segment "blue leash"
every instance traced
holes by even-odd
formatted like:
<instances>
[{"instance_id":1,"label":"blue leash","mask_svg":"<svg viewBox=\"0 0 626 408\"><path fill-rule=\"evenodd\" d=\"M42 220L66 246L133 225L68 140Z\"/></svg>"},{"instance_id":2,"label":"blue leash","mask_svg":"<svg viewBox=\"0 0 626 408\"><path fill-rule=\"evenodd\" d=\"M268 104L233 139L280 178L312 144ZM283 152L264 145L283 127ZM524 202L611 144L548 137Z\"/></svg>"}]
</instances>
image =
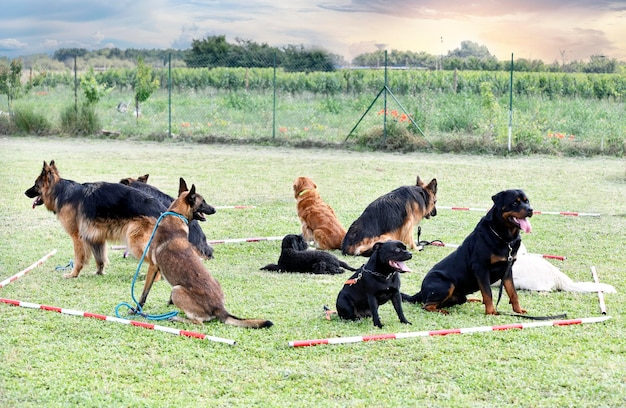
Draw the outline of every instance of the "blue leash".
<instances>
[{"instance_id":1,"label":"blue leash","mask_svg":"<svg viewBox=\"0 0 626 408\"><path fill-rule=\"evenodd\" d=\"M136 306L134 307L126 302L122 302L117 305L115 309L116 318L125 318L119 315L119 309L123 306L127 307L132 313L143 317L149 320L165 320L170 319L177 315L177 311L168 312L163 314L153 315L148 314L143 311L141 306L134 296L134 287L141 267L157 229L158 226L164 216L171 215L176 216L183 220L187 225L188 221L187 218L180 214L168 211L161 214L156 223L149 240L145 248L133 278L131 286L131 296Z\"/></svg>"}]
</instances>

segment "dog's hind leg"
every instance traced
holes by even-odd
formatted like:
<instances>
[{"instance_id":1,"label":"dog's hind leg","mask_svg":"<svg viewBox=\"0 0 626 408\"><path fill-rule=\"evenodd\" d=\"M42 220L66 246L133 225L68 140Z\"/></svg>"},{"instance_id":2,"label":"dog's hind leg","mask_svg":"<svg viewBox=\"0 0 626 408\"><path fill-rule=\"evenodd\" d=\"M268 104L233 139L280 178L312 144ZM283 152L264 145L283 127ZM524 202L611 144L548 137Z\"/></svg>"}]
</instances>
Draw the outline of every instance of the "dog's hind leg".
<instances>
[{"instance_id":1,"label":"dog's hind leg","mask_svg":"<svg viewBox=\"0 0 626 408\"><path fill-rule=\"evenodd\" d=\"M96 243L90 242L89 245L94 256L96 264L96 275L104 275L104 269L108 261L106 247L106 242L100 242Z\"/></svg>"}]
</instances>

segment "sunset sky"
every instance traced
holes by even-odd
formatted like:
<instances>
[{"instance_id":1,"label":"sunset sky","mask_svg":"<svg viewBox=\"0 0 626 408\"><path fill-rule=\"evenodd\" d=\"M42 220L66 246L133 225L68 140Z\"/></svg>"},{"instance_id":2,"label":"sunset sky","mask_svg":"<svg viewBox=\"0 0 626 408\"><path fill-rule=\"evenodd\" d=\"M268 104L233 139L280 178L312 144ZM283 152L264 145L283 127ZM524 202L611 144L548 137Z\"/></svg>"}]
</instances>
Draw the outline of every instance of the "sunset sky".
<instances>
[{"instance_id":1,"label":"sunset sky","mask_svg":"<svg viewBox=\"0 0 626 408\"><path fill-rule=\"evenodd\" d=\"M0 56L13 57L37 53L52 53L55 49L76 47L94 49L109 47L128 48L166 48L187 49L192 40L214 35L225 35L228 43L240 38L274 46L293 45L318 46L345 57L348 62L361 53L376 51L377 45L388 50L419 51L440 55L459 47L462 41L469 40L485 46L500 60L508 60L513 52L515 58L540 59L547 63L555 61L588 60L591 55L601 55L626 61L626 1L586 0L573 1L551 0L504 0L468 1L446 0L291 0L287 1L253 0L228 1L212 0L118 0L114 1L66 0L1 0L0 5Z\"/></svg>"}]
</instances>

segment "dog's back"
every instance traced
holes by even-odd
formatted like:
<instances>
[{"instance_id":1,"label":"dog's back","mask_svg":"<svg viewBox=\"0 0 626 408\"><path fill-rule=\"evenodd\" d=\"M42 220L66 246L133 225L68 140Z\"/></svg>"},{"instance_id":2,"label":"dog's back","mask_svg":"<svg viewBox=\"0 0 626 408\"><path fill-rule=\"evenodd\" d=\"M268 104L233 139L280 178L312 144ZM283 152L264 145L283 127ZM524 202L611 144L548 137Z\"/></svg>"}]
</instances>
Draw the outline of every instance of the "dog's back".
<instances>
[{"instance_id":1,"label":"dog's back","mask_svg":"<svg viewBox=\"0 0 626 408\"><path fill-rule=\"evenodd\" d=\"M136 179L132 178L125 178L120 180L120 183L141 191L153 197L161 203L167 209L175 199L159 189L147 183L149 175L147 174ZM191 220L189 223L189 232L188 239L197 250L200 256L206 259L213 259L213 248L208 244L206 236L197 220Z\"/></svg>"},{"instance_id":2,"label":"dog's back","mask_svg":"<svg viewBox=\"0 0 626 408\"><path fill-rule=\"evenodd\" d=\"M339 221L337 216L332 207L322 200L317 190L317 186L310 178L301 176L294 181L293 188L296 201L297 214L301 222L303 236L310 241L314 241L316 248L325 250L340 249L342 240L345 235L346 231Z\"/></svg>"}]
</instances>

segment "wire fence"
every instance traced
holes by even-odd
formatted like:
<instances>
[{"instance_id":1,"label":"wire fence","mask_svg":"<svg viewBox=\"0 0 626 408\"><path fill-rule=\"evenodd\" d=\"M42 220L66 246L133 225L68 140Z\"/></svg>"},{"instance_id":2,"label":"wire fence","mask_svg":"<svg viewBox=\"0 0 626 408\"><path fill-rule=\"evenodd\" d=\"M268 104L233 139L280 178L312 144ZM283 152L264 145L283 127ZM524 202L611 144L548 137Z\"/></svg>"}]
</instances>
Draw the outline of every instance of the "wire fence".
<instances>
[{"instance_id":1,"label":"wire fence","mask_svg":"<svg viewBox=\"0 0 626 408\"><path fill-rule=\"evenodd\" d=\"M626 75L535 72L475 71L435 71L416 66L388 66L386 52L376 66L335 69L331 67L315 68L309 60L292 59L287 63L269 52L253 60L240 60L238 64L227 59L197 60L190 66L181 60L149 61L150 79L159 84L143 102L136 104L138 68L135 64L112 67L101 61L90 64L75 57L64 63L69 67L62 72L29 70L24 79L26 91L14 104L41 112L54 125L69 107L77 111L86 98L83 82L90 76L107 89L94 106L104 136L125 137L204 139L282 139L289 142L310 141L341 143L349 138L372 134L384 138L389 132L401 128L423 141L429 142L433 134L440 139L463 139L507 145L507 134L512 135L513 145L520 149L535 145L559 148L559 144L592 145L595 151L612 150L624 154Z\"/></svg>"}]
</instances>

